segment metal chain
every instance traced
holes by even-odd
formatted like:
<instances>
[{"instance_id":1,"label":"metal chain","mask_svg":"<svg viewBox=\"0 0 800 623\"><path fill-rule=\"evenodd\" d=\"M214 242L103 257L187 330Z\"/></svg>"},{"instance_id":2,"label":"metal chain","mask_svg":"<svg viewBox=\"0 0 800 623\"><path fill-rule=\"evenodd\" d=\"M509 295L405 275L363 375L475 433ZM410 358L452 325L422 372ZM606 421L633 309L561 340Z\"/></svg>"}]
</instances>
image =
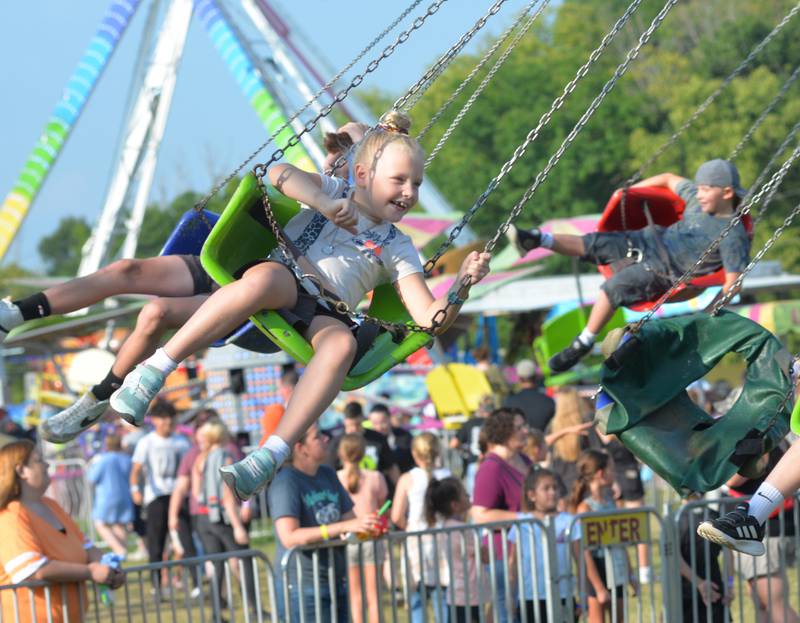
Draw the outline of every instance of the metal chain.
<instances>
[{"instance_id":1,"label":"metal chain","mask_svg":"<svg viewBox=\"0 0 800 623\"><path fill-rule=\"evenodd\" d=\"M314 96L310 99L286 121L264 142L253 151L237 168L222 181L215 185L209 193L195 205L194 209L201 213L210 199L214 196L243 170L264 149L284 130L326 92L330 91L340 79L378 43L420 4L423 0L414 0L390 25L361 50L357 56L316 92ZM421 26L427 18L438 10L440 5L448 0L439 0L428 8L426 14L416 19L410 30L403 32L393 44L386 48L378 59L371 61L363 75L356 76L359 85L365 75L372 72L382 60L392 53L397 46L403 43L408 39L411 32ZM312 130L321 118L327 116L328 113L318 115L313 121ZM345 97L339 97L341 92L335 96L334 104L342 101ZM300 135L310 130L307 126ZM295 144L285 146L284 150ZM368 69L375 63L375 67ZM352 84L347 90L353 88ZM391 47L391 52L386 53ZM297 134L294 138L300 138ZM418 20L422 21L417 25Z\"/></svg>"},{"instance_id":2,"label":"metal chain","mask_svg":"<svg viewBox=\"0 0 800 623\"><path fill-rule=\"evenodd\" d=\"M532 0L525 9L520 12L518 16L500 37L494 43L470 72L429 120L422 130L417 134L416 139L420 141L439 119L477 74L496 52L509 38L517 28L524 17L540 0ZM551 0L543 0L542 4L535 14L538 15Z\"/></svg>"},{"instance_id":3,"label":"metal chain","mask_svg":"<svg viewBox=\"0 0 800 623\"><path fill-rule=\"evenodd\" d=\"M772 235L753 258L733 284L726 294L724 294L711 310L711 314L717 314L724 306L728 304L742 284L745 277L765 255L783 233L792 223L794 219L800 212L800 204L798 204L780 226L774 231ZM777 190L777 186L772 190L772 195Z\"/></svg>"},{"instance_id":4,"label":"metal chain","mask_svg":"<svg viewBox=\"0 0 800 623\"><path fill-rule=\"evenodd\" d=\"M729 155L728 160L735 160L744 146L752 137L758 128L762 125L766 118L783 98L788 90L800 75L800 65L798 65L779 91L768 104L761 113L747 132Z\"/></svg>"},{"instance_id":5,"label":"metal chain","mask_svg":"<svg viewBox=\"0 0 800 623\"><path fill-rule=\"evenodd\" d=\"M651 155L645 163L625 182L624 186L629 186L637 182L656 160L675 143L680 136L697 120L721 93L754 59L800 10L800 3L794 6L765 38L751 50L748 55L706 99L669 139Z\"/></svg>"},{"instance_id":6,"label":"metal chain","mask_svg":"<svg viewBox=\"0 0 800 623\"><path fill-rule=\"evenodd\" d=\"M480 207L484 205L490 195L500 184L502 180L525 152L528 147L539 135L544 126L548 124L556 110L560 108L575 89L578 83L588 72L589 68L593 65L638 8L642 0L633 0L624 13L604 37L598 47L589 55L588 59L578 70L575 76L564 88L562 92L552 103L549 109L541 116L537 125L528 134L523 142L515 150L512 156L501 168L499 172L489 183L487 187L465 214L459 223L452 228L448 237L425 264L424 269L426 275L430 275L437 262L453 243L473 217Z\"/></svg>"},{"instance_id":7,"label":"metal chain","mask_svg":"<svg viewBox=\"0 0 800 623\"><path fill-rule=\"evenodd\" d=\"M719 246L721 242L741 221L744 215L749 213L752 206L756 204L766 195L781 184L791 166L800 155L800 146L798 146L773 176L770 181L761 188L752 198L745 202L738 212L720 234L704 252L691 268L684 273L656 302L654 306L631 328L632 333L637 333L645 323L651 319L657 311L676 291L679 287L687 282L693 276L695 272Z\"/></svg>"},{"instance_id":8,"label":"metal chain","mask_svg":"<svg viewBox=\"0 0 800 623\"><path fill-rule=\"evenodd\" d=\"M458 113L430 153L423 166L428 167L478 98L483 92L488 84L497 73L516 46L527 33L537 18L548 4L550 0L544 0L535 13L531 15L519 30L504 52L498 59ZM425 130L418 136L418 141L423 134L444 111L445 107L453 101L460 91L458 90L445 104L435 118L431 120ZM466 84L481 67L477 66L459 89ZM525 10L526 14L535 3L534 2ZM488 54L481 63L488 59ZM494 54L495 47L490 51Z\"/></svg>"},{"instance_id":9,"label":"metal chain","mask_svg":"<svg viewBox=\"0 0 800 623\"><path fill-rule=\"evenodd\" d=\"M546 166L536 177L533 183L525 192L492 238L486 243L484 251L491 252L512 223L520 214L525 204L534 194L571 144L618 81L625 73L630 65L638 56L641 49L649 40L678 0L668 0L648 27L639 38L637 45L629 51L625 58L578 121L556 151L550 158Z\"/></svg>"},{"instance_id":10,"label":"metal chain","mask_svg":"<svg viewBox=\"0 0 800 623\"><path fill-rule=\"evenodd\" d=\"M780 146L773 154L769 161L759 175L756 181L747 193L746 200L751 195L754 190L763 180L771 169L773 164L795 138L800 130L800 121L798 121L789 132ZM753 227L757 226L764 218L767 206L763 206L753 220Z\"/></svg>"},{"instance_id":11,"label":"metal chain","mask_svg":"<svg viewBox=\"0 0 800 623\"><path fill-rule=\"evenodd\" d=\"M476 33L482 29L490 18L496 14L507 0L496 0L485 15L478 19L476 23L446 52L432 66L405 94L394 103L392 109L408 111L415 105L431 85L443 72L452 61L473 37Z\"/></svg>"}]
</instances>

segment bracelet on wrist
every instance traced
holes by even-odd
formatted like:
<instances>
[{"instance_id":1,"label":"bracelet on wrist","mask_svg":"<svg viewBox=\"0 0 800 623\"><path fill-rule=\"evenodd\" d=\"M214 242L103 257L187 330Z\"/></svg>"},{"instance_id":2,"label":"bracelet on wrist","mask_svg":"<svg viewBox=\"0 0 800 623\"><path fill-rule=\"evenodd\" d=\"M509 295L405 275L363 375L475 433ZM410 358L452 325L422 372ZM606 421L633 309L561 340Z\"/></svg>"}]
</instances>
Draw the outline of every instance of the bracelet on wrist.
<instances>
[{"instance_id":1,"label":"bracelet on wrist","mask_svg":"<svg viewBox=\"0 0 800 623\"><path fill-rule=\"evenodd\" d=\"M327 524L323 524L319 526L320 533L324 541L326 541L330 540L330 535L329 531L328 526Z\"/></svg>"}]
</instances>

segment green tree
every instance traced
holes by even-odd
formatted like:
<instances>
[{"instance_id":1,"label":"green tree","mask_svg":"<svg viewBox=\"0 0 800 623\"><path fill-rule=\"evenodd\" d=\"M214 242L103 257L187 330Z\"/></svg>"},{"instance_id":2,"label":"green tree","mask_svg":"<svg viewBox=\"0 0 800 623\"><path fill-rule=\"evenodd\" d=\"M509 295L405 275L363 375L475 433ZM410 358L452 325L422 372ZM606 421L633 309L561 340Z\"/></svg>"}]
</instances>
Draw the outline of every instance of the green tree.
<instances>
[{"instance_id":1,"label":"green tree","mask_svg":"<svg viewBox=\"0 0 800 623\"><path fill-rule=\"evenodd\" d=\"M83 217L66 217L61 219L53 233L41 239L37 247L38 252L45 265L46 273L51 276L69 276L76 274L81 258L81 248L88 239L91 231L90 226Z\"/></svg>"}]
</instances>

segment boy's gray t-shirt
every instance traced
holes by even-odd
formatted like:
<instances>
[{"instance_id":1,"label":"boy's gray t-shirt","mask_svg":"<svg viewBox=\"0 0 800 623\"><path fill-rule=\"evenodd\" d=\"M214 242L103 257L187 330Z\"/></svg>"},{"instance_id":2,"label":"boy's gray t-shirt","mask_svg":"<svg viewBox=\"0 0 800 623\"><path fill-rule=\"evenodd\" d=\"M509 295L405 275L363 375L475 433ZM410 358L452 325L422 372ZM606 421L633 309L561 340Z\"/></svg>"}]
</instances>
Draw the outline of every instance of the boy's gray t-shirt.
<instances>
[{"instance_id":1,"label":"boy's gray t-shirt","mask_svg":"<svg viewBox=\"0 0 800 623\"><path fill-rule=\"evenodd\" d=\"M717 217L703 212L697 198L697 189L695 184L687 179L677 184L676 193L685 201L685 209L682 219L669 227L660 229L661 239L668 254L673 267L682 273L690 269L712 243L729 224L733 217ZM696 274L708 274L722 268L729 273L741 273L749 262L750 241L743 225L739 222L721 242L718 248L710 255Z\"/></svg>"},{"instance_id":2,"label":"boy's gray t-shirt","mask_svg":"<svg viewBox=\"0 0 800 623\"><path fill-rule=\"evenodd\" d=\"M269 488L268 495L269 509L273 522L282 517L294 517L298 519L299 527L304 528L331 524L341 521L343 516L353 508L353 503L348 493L342 486L334 470L326 465L321 465L313 478L289 465L285 465L278 473ZM321 581L327 582L329 559L328 552L333 552L336 579L345 579L347 573L343 547L337 547L330 550L321 550L319 558L319 576ZM300 555L304 586L312 586L313 576L313 566L311 552ZM279 565L287 549L277 538L276 560ZM296 583L296 561L292 560L290 571L290 583Z\"/></svg>"}]
</instances>

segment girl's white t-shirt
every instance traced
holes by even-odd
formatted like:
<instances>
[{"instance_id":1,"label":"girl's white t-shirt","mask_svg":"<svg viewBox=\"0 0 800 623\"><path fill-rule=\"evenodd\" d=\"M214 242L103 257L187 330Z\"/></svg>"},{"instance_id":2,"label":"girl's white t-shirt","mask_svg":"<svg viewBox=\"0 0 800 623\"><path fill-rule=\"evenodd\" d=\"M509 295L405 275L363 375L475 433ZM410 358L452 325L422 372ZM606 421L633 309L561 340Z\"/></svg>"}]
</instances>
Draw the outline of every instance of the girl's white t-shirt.
<instances>
[{"instance_id":1,"label":"girl's white t-shirt","mask_svg":"<svg viewBox=\"0 0 800 623\"><path fill-rule=\"evenodd\" d=\"M409 275L423 271L419 255L410 238L391 223L384 222L377 224L360 214L357 226L358 234L353 234L335 225L318 211L304 206L300 213L290 220L284 229L287 236L293 241L300 251L320 272L337 295L352 308L356 307L368 292L385 283L393 283ZM345 180L320 174L323 193L332 198L346 197L350 187Z\"/></svg>"}]
</instances>

